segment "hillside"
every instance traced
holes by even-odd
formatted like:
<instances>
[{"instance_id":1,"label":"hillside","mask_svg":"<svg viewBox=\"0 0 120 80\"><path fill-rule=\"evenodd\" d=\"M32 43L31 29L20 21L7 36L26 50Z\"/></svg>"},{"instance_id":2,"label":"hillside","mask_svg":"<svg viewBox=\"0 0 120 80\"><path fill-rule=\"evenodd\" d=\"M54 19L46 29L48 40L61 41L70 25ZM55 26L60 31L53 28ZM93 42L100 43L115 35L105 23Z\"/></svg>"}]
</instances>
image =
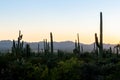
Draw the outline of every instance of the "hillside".
<instances>
[{"instance_id":1,"label":"hillside","mask_svg":"<svg viewBox=\"0 0 120 80\"><path fill-rule=\"evenodd\" d=\"M60 42L54 42L54 50L59 50L57 49L68 52L72 52L72 51L74 48L74 42L70 41L64 41ZM3 52L10 51L12 46L12 41L8 40L4 40L0 41L0 51ZM43 49L43 44L44 46L43 42L31 42L25 42L24 46L26 43L30 44L30 46L32 50L33 51L37 51L38 45L38 43L39 43L40 47L40 49ZM83 46L83 50L84 52L89 51L89 52L93 50L94 46L93 42L92 44L87 44L81 43L79 44ZM113 49L114 45L112 44L104 44L104 49L109 49L107 48L112 47Z\"/></svg>"}]
</instances>

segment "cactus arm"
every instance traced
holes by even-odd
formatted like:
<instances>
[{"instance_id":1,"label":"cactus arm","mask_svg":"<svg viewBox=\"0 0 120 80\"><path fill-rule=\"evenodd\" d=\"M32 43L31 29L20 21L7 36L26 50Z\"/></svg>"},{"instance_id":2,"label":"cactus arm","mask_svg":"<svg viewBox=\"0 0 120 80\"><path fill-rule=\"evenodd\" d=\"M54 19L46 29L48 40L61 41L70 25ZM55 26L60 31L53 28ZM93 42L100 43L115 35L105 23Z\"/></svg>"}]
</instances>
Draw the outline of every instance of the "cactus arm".
<instances>
[{"instance_id":1,"label":"cactus arm","mask_svg":"<svg viewBox=\"0 0 120 80\"><path fill-rule=\"evenodd\" d=\"M98 40L97 33L95 33L95 38L96 46L99 47L100 47L100 43L99 45Z\"/></svg>"}]
</instances>

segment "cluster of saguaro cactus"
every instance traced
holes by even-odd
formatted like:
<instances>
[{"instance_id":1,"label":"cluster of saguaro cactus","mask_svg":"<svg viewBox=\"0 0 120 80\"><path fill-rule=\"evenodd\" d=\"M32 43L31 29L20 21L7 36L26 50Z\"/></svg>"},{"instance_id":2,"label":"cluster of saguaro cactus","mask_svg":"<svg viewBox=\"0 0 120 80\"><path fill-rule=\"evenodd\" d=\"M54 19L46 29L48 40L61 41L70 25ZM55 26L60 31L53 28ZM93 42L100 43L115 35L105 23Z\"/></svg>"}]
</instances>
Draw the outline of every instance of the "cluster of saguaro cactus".
<instances>
[{"instance_id":1,"label":"cluster of saguaro cactus","mask_svg":"<svg viewBox=\"0 0 120 80\"><path fill-rule=\"evenodd\" d=\"M23 50L23 46L24 42L22 41L20 40L22 40L22 36L23 36L21 33L21 31L19 31L19 34L17 43L16 44L14 39L13 41L12 52L13 53L18 57L19 57Z\"/></svg>"},{"instance_id":2,"label":"cluster of saguaro cactus","mask_svg":"<svg viewBox=\"0 0 120 80\"><path fill-rule=\"evenodd\" d=\"M49 43L47 40L48 39L44 39L43 41L44 45L44 53L49 53L47 52L53 53L53 36L51 31L50 34L50 46Z\"/></svg>"},{"instance_id":3,"label":"cluster of saguaro cactus","mask_svg":"<svg viewBox=\"0 0 120 80\"><path fill-rule=\"evenodd\" d=\"M97 33L95 33L95 39L96 45L99 49L99 56L101 56L102 58L103 52L103 32L102 19L102 12L100 12L100 44L98 41Z\"/></svg>"},{"instance_id":4,"label":"cluster of saguaro cactus","mask_svg":"<svg viewBox=\"0 0 120 80\"><path fill-rule=\"evenodd\" d=\"M75 40L75 49L72 51L76 54L80 54L80 45L79 38L79 34L77 34L77 40Z\"/></svg>"},{"instance_id":5,"label":"cluster of saguaro cactus","mask_svg":"<svg viewBox=\"0 0 120 80\"><path fill-rule=\"evenodd\" d=\"M49 51L49 42L47 42L47 39L45 39L43 40L44 46L44 53L48 53Z\"/></svg>"}]
</instances>

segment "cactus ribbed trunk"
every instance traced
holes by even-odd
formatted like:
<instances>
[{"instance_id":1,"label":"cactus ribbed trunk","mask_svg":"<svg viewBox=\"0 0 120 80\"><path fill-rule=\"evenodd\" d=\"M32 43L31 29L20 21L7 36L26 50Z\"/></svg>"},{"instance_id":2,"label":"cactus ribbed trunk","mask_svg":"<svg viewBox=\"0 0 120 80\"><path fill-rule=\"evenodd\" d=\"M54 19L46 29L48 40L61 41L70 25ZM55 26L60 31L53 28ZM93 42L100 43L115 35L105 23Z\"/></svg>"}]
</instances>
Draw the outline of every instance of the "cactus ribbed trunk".
<instances>
[{"instance_id":1,"label":"cactus ribbed trunk","mask_svg":"<svg viewBox=\"0 0 120 80\"><path fill-rule=\"evenodd\" d=\"M103 52L103 27L102 16L102 12L100 12L100 53L102 56Z\"/></svg>"},{"instance_id":2,"label":"cactus ribbed trunk","mask_svg":"<svg viewBox=\"0 0 120 80\"><path fill-rule=\"evenodd\" d=\"M53 37L52 32L50 32L50 36L51 46L51 53L53 53Z\"/></svg>"}]
</instances>

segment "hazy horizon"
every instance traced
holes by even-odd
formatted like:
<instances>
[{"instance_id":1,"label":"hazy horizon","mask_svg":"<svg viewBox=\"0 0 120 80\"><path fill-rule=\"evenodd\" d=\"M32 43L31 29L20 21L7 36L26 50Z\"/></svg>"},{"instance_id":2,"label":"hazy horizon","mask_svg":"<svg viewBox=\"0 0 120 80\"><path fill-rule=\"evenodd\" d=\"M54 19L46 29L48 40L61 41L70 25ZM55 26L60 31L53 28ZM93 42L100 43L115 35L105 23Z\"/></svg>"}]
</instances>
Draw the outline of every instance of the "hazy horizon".
<instances>
[{"instance_id":1,"label":"hazy horizon","mask_svg":"<svg viewBox=\"0 0 120 80\"><path fill-rule=\"evenodd\" d=\"M17 39L18 35L18 32L20 29L23 35L23 40L25 41L32 42L36 42L41 41L46 38L49 40L49 33L51 32L53 33L54 41L60 42L61 41L75 41L78 32L79 34L81 44L82 43L89 44L95 42L94 33L98 33L99 36L99 28L100 24L99 17L100 12L103 12L103 29L104 43L117 44L120 40L119 35L120 31L120 22L119 24L120 18L120 10L119 12L120 6L120 1L118 0L112 1L114 0L96 0L92 1L88 0L42 0L22 0L18 1L14 0L1 0L0 3L0 24L1 28L0 31L1 37L0 35L0 40L10 40Z\"/></svg>"}]
</instances>

